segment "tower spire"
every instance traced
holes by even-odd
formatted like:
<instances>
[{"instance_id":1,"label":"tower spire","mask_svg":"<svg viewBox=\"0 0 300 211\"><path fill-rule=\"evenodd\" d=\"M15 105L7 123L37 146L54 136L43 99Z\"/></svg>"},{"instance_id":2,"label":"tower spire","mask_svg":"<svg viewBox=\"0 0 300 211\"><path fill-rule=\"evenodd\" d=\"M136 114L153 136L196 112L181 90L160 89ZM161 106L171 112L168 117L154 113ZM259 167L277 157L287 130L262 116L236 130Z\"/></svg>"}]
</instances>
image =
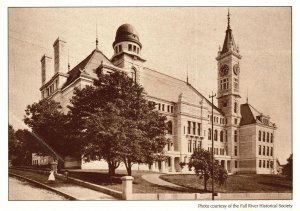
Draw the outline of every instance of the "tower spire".
<instances>
[{"instance_id":1,"label":"tower spire","mask_svg":"<svg viewBox=\"0 0 300 211\"><path fill-rule=\"evenodd\" d=\"M97 23L97 18L96 20L96 48L98 51L98 36Z\"/></svg>"},{"instance_id":2,"label":"tower spire","mask_svg":"<svg viewBox=\"0 0 300 211\"><path fill-rule=\"evenodd\" d=\"M231 29L230 24L230 16L231 14L229 9L228 7L228 11L227 18L228 24L227 29Z\"/></svg>"}]
</instances>

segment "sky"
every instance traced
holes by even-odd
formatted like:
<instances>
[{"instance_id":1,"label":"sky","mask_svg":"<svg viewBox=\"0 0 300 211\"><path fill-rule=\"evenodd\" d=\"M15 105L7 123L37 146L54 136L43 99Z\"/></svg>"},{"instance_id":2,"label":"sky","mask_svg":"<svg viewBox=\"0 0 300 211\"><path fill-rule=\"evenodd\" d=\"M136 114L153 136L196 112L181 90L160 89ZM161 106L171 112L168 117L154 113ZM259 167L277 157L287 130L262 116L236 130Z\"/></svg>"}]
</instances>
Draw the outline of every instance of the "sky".
<instances>
[{"instance_id":1,"label":"sky","mask_svg":"<svg viewBox=\"0 0 300 211\"><path fill-rule=\"evenodd\" d=\"M147 60L146 66L183 80L189 75L189 82L208 98L212 91L217 92L217 65L216 58L219 46L223 44L227 22L227 7L125 7L103 8L9 8L8 13L8 29L9 107L9 122L16 129L25 127L22 121L25 113L26 106L40 100L41 74L41 68L40 59L45 53L53 57L53 44L57 37L63 38L67 43L69 50L71 69L89 54L95 48L96 30L97 25L100 50L111 59L113 52L112 46L117 28L124 23L131 23L138 31L140 40L143 46L142 55ZM285 163L287 158L292 151L291 128L291 75L291 7L230 7L231 19L231 26L235 40L239 46L242 57L240 75L240 92L242 97L240 102L245 103L248 92L249 103L262 113L271 116L271 121L277 124L275 151L281 163Z\"/></svg>"}]
</instances>

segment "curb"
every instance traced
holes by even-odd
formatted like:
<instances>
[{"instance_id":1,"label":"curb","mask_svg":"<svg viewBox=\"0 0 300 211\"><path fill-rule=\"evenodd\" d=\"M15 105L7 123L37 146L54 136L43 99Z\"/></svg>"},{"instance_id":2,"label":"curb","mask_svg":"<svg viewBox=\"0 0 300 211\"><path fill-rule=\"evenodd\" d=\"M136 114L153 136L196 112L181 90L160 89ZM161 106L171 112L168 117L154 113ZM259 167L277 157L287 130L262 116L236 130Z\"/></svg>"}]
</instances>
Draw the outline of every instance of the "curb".
<instances>
[{"instance_id":1,"label":"curb","mask_svg":"<svg viewBox=\"0 0 300 211\"><path fill-rule=\"evenodd\" d=\"M35 184L45 189L47 189L60 195L64 197L69 200L80 200L66 193L53 188L49 186L34 180L28 178L17 174L11 173L9 173L9 175L17 177L25 180Z\"/></svg>"}]
</instances>

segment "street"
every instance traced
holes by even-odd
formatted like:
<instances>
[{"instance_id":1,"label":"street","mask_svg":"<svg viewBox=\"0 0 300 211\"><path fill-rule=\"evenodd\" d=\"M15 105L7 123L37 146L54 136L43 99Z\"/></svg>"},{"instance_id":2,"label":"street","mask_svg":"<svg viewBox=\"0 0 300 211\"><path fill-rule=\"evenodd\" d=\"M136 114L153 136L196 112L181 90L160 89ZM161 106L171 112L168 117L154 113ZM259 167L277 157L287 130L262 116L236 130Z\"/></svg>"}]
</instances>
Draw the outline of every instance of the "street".
<instances>
[{"instance_id":1,"label":"street","mask_svg":"<svg viewBox=\"0 0 300 211\"><path fill-rule=\"evenodd\" d=\"M33 185L25 181L17 179L13 177L9 177L9 200L67 200L65 198L50 191L36 187Z\"/></svg>"}]
</instances>

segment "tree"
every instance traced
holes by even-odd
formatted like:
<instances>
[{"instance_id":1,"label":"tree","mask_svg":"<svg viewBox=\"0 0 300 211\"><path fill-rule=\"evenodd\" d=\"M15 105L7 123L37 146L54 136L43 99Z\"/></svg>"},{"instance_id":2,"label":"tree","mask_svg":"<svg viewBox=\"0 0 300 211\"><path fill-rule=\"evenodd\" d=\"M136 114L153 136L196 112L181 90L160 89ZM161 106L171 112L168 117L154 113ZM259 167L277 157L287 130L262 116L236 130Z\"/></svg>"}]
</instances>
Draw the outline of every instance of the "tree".
<instances>
[{"instance_id":1,"label":"tree","mask_svg":"<svg viewBox=\"0 0 300 211\"><path fill-rule=\"evenodd\" d=\"M166 127L165 124L165 117L160 115L157 111L154 111L154 105L146 101L144 89L127 76L126 72L116 71L109 74L98 74L98 80L94 80L94 86L87 86L81 90L76 89L72 98L69 115L71 120L71 124L78 125L73 133L85 140L82 143L83 154L91 154L95 153L108 162L110 176L113 175L120 162L124 162L128 175L131 175L131 168L134 163L148 163L152 162L156 155L162 154L162 150L166 143L165 134Z\"/></svg>"},{"instance_id":2,"label":"tree","mask_svg":"<svg viewBox=\"0 0 300 211\"><path fill-rule=\"evenodd\" d=\"M76 151L76 145L71 143L67 133L68 129L68 117L62 113L62 108L59 103L52 100L47 99L43 99L37 103L33 103L32 105L28 105L25 111L26 114L24 118L24 122L31 128L33 133L39 142L45 147L39 150L40 153L45 153L51 155L55 157L61 161L63 161L63 157L67 155L72 154Z\"/></svg>"},{"instance_id":3,"label":"tree","mask_svg":"<svg viewBox=\"0 0 300 211\"><path fill-rule=\"evenodd\" d=\"M211 177L212 179L212 172L214 172L214 181L218 182L219 185L223 185L226 181L228 177L228 175L226 171L223 167L218 164L218 161L214 160L214 162L212 162L211 154L212 153L206 150L197 148L194 152L191 157L191 159L189 163L189 168L193 167L196 174L199 178L204 180L204 190L207 191L207 182ZM212 167L213 167L212 163L214 163L214 171L212 171Z\"/></svg>"},{"instance_id":4,"label":"tree","mask_svg":"<svg viewBox=\"0 0 300 211\"><path fill-rule=\"evenodd\" d=\"M293 154L291 154L287 160L289 162L284 166L283 170L283 174L287 176L290 180L291 179L293 178Z\"/></svg>"}]
</instances>

